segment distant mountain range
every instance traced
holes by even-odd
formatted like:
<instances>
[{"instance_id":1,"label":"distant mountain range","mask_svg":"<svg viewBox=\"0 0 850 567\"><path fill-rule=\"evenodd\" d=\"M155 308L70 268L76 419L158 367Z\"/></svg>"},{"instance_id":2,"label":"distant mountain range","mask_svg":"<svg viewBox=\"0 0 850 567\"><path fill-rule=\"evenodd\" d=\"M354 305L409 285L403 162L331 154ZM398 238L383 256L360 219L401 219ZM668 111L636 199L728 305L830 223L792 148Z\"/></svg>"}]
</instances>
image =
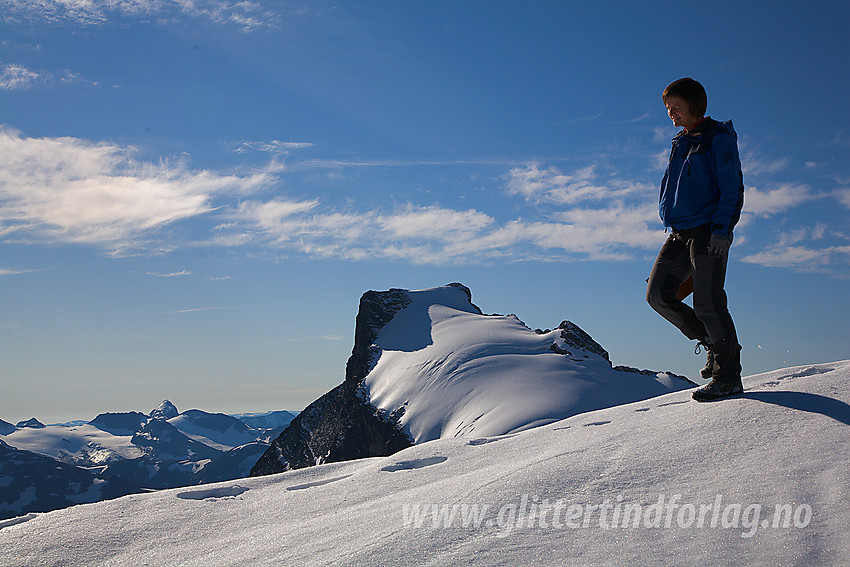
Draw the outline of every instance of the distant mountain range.
<instances>
[{"instance_id":1,"label":"distant mountain range","mask_svg":"<svg viewBox=\"0 0 850 567\"><path fill-rule=\"evenodd\" d=\"M237 416L193 410L180 413L170 401L166 400L148 414L137 412L103 413L90 421L46 426L34 418L13 425L0 419L0 520L31 512L41 512L152 489L169 488L235 479L245 477L270 443L296 416L294 412L278 411Z\"/></svg>"}]
</instances>

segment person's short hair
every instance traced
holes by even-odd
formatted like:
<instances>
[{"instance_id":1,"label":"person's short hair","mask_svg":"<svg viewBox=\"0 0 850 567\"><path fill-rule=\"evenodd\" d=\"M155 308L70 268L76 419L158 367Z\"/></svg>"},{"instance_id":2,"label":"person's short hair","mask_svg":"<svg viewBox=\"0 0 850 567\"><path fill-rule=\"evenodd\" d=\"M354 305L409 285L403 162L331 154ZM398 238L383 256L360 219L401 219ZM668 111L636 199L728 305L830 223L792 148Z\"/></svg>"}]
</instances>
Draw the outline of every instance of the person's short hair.
<instances>
[{"instance_id":1,"label":"person's short hair","mask_svg":"<svg viewBox=\"0 0 850 567\"><path fill-rule=\"evenodd\" d=\"M683 99L689 106L691 113L698 117L704 117L707 109L707 95L703 86L697 81L689 77L675 81L666 87L662 94L662 98L665 103L669 97L675 96Z\"/></svg>"}]
</instances>

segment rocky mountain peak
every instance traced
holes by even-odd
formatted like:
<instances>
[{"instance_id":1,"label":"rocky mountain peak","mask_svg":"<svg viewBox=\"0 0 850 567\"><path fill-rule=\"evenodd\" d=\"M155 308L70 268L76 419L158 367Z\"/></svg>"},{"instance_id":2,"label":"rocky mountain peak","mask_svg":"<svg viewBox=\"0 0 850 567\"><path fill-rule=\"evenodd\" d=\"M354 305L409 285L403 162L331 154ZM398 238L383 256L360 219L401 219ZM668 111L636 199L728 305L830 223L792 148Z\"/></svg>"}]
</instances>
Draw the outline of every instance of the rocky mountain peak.
<instances>
[{"instance_id":1,"label":"rocky mountain peak","mask_svg":"<svg viewBox=\"0 0 850 567\"><path fill-rule=\"evenodd\" d=\"M38 429L45 428L45 425L43 424L34 417L27 420L18 422L16 425L16 428L29 428Z\"/></svg>"},{"instance_id":2,"label":"rocky mountain peak","mask_svg":"<svg viewBox=\"0 0 850 567\"><path fill-rule=\"evenodd\" d=\"M313 402L291 422L252 469L252 477L325 463L390 454L416 443L445 436L495 435L561 419L580 412L644 399L690 385L651 370L637 374L613 368L607 351L574 323L564 320L556 330L534 332L514 316L486 315L471 302L472 295L467 287L456 283L415 292L401 289L364 292L356 319L354 345L343 383Z\"/></svg>"},{"instance_id":3,"label":"rocky mountain peak","mask_svg":"<svg viewBox=\"0 0 850 567\"><path fill-rule=\"evenodd\" d=\"M265 475L318 464L374 456L389 455L413 444L413 440L398 423L402 411L388 413L377 408L368 401L368 393L362 387L362 383L373 367L383 349L375 343L381 333L394 318L423 294L438 294L449 298L453 304L466 303L466 309L481 314L480 310L471 303L472 293L461 283L452 283L443 287L419 292L393 288L386 291L367 291L361 297L355 324L354 346L346 366L344 382L305 408L273 443L251 471L252 476Z\"/></svg>"},{"instance_id":4,"label":"rocky mountain peak","mask_svg":"<svg viewBox=\"0 0 850 567\"><path fill-rule=\"evenodd\" d=\"M16 427L12 424L4 421L0 418L0 435L7 435L15 431Z\"/></svg>"},{"instance_id":5,"label":"rocky mountain peak","mask_svg":"<svg viewBox=\"0 0 850 567\"><path fill-rule=\"evenodd\" d=\"M160 419L167 420L178 416L179 412L176 407L168 400L164 400L159 406L151 411L149 417L153 419Z\"/></svg>"}]
</instances>

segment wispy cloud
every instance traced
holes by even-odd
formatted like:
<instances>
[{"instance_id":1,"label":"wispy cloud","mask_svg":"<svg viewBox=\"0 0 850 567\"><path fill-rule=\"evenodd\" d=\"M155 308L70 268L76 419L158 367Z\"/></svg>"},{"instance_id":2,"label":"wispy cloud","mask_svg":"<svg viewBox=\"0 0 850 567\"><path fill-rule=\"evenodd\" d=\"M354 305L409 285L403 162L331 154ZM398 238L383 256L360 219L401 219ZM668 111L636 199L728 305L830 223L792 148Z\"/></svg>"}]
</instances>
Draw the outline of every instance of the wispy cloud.
<instances>
[{"instance_id":1,"label":"wispy cloud","mask_svg":"<svg viewBox=\"0 0 850 567\"><path fill-rule=\"evenodd\" d=\"M0 130L0 232L10 232L25 225L30 236L53 241L98 244L117 250L137 244L153 231L175 222L205 214L214 209L213 197L223 194L249 192L268 183L271 178L265 174L243 176L227 175L205 170L192 170L181 160L152 163L137 160L135 149L107 143L94 143L74 138L28 138L10 130Z\"/></svg>"},{"instance_id":2,"label":"wispy cloud","mask_svg":"<svg viewBox=\"0 0 850 567\"><path fill-rule=\"evenodd\" d=\"M745 188L745 210L747 214L762 215L770 215L783 212L817 198L813 193L810 186L804 184L780 183L776 188L765 190L752 186Z\"/></svg>"},{"instance_id":3,"label":"wispy cloud","mask_svg":"<svg viewBox=\"0 0 850 567\"><path fill-rule=\"evenodd\" d=\"M307 142L288 142L277 140L268 140L266 141L243 141L236 144L236 153L243 154L252 151L257 151L279 156L289 154L292 150L312 147L314 144Z\"/></svg>"},{"instance_id":4,"label":"wispy cloud","mask_svg":"<svg viewBox=\"0 0 850 567\"><path fill-rule=\"evenodd\" d=\"M791 164L791 159L787 157L777 157L765 153L761 145L753 140L751 136L743 135L739 141L740 156L746 184L751 178L771 177L783 171L788 169ZM807 164L808 168L813 166Z\"/></svg>"},{"instance_id":5,"label":"wispy cloud","mask_svg":"<svg viewBox=\"0 0 850 567\"><path fill-rule=\"evenodd\" d=\"M151 276L167 278L174 277L178 277L192 275L192 272L184 269L178 272L165 273L151 272L146 272L145 275L151 275Z\"/></svg>"},{"instance_id":6,"label":"wispy cloud","mask_svg":"<svg viewBox=\"0 0 850 567\"><path fill-rule=\"evenodd\" d=\"M201 308L195 308L164 312L163 314L180 314L200 312L211 311L227 310L234 309L231 307L205 307Z\"/></svg>"},{"instance_id":7,"label":"wispy cloud","mask_svg":"<svg viewBox=\"0 0 850 567\"><path fill-rule=\"evenodd\" d=\"M809 272L826 274L835 277L850 278L850 238L841 231L822 222L793 229L786 229L780 232L776 241L760 251L743 257L743 261L769 267L789 269L800 272Z\"/></svg>"},{"instance_id":8,"label":"wispy cloud","mask_svg":"<svg viewBox=\"0 0 850 567\"><path fill-rule=\"evenodd\" d=\"M743 257L743 261L769 267L783 268L803 272L821 273L850 280L850 245L817 247L805 246L789 246L785 247L777 245L757 253Z\"/></svg>"},{"instance_id":9,"label":"wispy cloud","mask_svg":"<svg viewBox=\"0 0 850 567\"><path fill-rule=\"evenodd\" d=\"M0 131L0 238L15 234L20 241L94 244L116 253L171 251L181 242L173 237L189 221L196 221L183 245L251 248L252 253L267 249L277 254L353 261L383 259L418 264L450 265L498 261L629 260L657 250L664 238L657 212L657 183L647 181L655 172L643 172L638 180L614 169L605 159L569 166L538 162L521 163L499 162L506 173L488 178L503 198L497 205L461 208L404 201L358 211L356 198L336 203L318 197L298 198L265 192L294 171L289 167L266 167L267 172L241 175L191 168L185 160L141 161L135 148L68 138L28 138L8 129ZM809 184L771 181L781 171L778 167L763 167L758 186L747 185L740 246L747 262L805 270L824 269L830 262L850 266L841 235L821 224L802 230L785 230L778 242L755 250L760 219L787 222L784 214L803 203L830 197L850 206L847 188L818 193ZM244 150L269 152L271 164L285 164L280 156L305 144L274 141L242 144ZM344 162L325 159L304 167L421 166L427 162L369 160ZM165 278L191 276L189 269L148 275ZM480 163L460 160L450 165Z\"/></svg>"},{"instance_id":10,"label":"wispy cloud","mask_svg":"<svg viewBox=\"0 0 850 567\"><path fill-rule=\"evenodd\" d=\"M836 191L835 196L845 207L850 208L850 188L844 188Z\"/></svg>"},{"instance_id":11,"label":"wispy cloud","mask_svg":"<svg viewBox=\"0 0 850 567\"><path fill-rule=\"evenodd\" d=\"M21 270L19 269L8 269L0 268L0 276L20 275L23 274L41 271L42 270L28 269Z\"/></svg>"},{"instance_id":12,"label":"wispy cloud","mask_svg":"<svg viewBox=\"0 0 850 567\"><path fill-rule=\"evenodd\" d=\"M58 24L71 24L88 26L102 25L120 18L129 17L164 22L175 16L186 16L205 20L218 24L232 25L244 31L275 27L281 23L283 6L271 3L243 0L111 0L105 2L70 0L1 0L0 4L6 12L3 19L11 23L40 21Z\"/></svg>"},{"instance_id":13,"label":"wispy cloud","mask_svg":"<svg viewBox=\"0 0 850 567\"><path fill-rule=\"evenodd\" d=\"M569 171L532 163L511 169L505 180L508 196L522 196L529 202L548 209L555 203L561 212L550 212L539 219L510 218L501 220L489 213L476 209L461 210L435 205L425 206L407 202L390 210L343 211L327 208L319 200L299 201L276 199L265 202L256 200L242 202L233 213L234 222L222 225L219 243L231 245L261 244L306 255L354 260L384 258L420 264L476 263L497 259L520 261L539 258L617 260L632 258L637 251L656 248L663 238L657 218L657 207L644 198L649 186L597 173L593 165Z\"/></svg>"},{"instance_id":14,"label":"wispy cloud","mask_svg":"<svg viewBox=\"0 0 850 567\"><path fill-rule=\"evenodd\" d=\"M652 188L645 183L622 179L614 175L604 175L597 172L599 166L592 164L566 173L554 166L543 166L539 163L535 162L510 169L507 178L508 194L521 195L531 202L547 202L559 205L568 205L590 201L617 201L640 194L648 195Z\"/></svg>"},{"instance_id":15,"label":"wispy cloud","mask_svg":"<svg viewBox=\"0 0 850 567\"><path fill-rule=\"evenodd\" d=\"M627 124L640 122L645 120L652 116L655 112L653 110L650 106L645 112L638 116L628 119L616 122L615 123Z\"/></svg>"},{"instance_id":16,"label":"wispy cloud","mask_svg":"<svg viewBox=\"0 0 850 567\"><path fill-rule=\"evenodd\" d=\"M14 90L28 88L34 83L40 79L40 74L20 65L5 63L0 63L0 88L7 90Z\"/></svg>"},{"instance_id":17,"label":"wispy cloud","mask_svg":"<svg viewBox=\"0 0 850 567\"><path fill-rule=\"evenodd\" d=\"M56 72L30 69L20 64L0 62L0 90L24 90L39 86L66 85L83 83L84 84L97 85L97 83L85 79L79 74L66 70Z\"/></svg>"}]
</instances>

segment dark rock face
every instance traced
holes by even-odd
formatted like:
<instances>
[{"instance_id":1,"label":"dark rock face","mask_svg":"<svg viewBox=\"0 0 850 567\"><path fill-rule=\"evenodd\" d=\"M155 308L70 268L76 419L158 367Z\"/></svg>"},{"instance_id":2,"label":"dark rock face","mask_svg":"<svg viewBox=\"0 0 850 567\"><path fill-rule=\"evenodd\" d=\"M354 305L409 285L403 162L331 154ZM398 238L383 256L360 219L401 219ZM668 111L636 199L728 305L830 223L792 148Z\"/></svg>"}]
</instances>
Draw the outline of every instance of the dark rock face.
<instances>
[{"instance_id":1,"label":"dark rock face","mask_svg":"<svg viewBox=\"0 0 850 567\"><path fill-rule=\"evenodd\" d=\"M563 321L558 328L562 330L560 335L566 344L574 346L578 349L597 354L610 363L609 353L582 329L570 321Z\"/></svg>"},{"instance_id":2,"label":"dark rock face","mask_svg":"<svg viewBox=\"0 0 850 567\"><path fill-rule=\"evenodd\" d=\"M410 304L411 300L407 291L399 289L391 289L385 292L368 291L361 298L358 313L356 319L354 348L346 366L345 383L358 385L364 379L373 366L376 349L372 346L380 331L396 314Z\"/></svg>"},{"instance_id":3,"label":"dark rock face","mask_svg":"<svg viewBox=\"0 0 850 567\"><path fill-rule=\"evenodd\" d=\"M412 302L407 290L393 289L384 292L368 291L361 298L355 328L355 340L352 353L347 363L344 382L305 408L272 444L251 471L251 476L260 476L330 462L335 462L373 456L386 456L412 445L414 440L397 424L401 414L387 414L370 404L360 385L374 366L379 349L373 345L379 333L396 314ZM471 298L469 290L460 284L450 284L462 289Z\"/></svg>"}]
</instances>

